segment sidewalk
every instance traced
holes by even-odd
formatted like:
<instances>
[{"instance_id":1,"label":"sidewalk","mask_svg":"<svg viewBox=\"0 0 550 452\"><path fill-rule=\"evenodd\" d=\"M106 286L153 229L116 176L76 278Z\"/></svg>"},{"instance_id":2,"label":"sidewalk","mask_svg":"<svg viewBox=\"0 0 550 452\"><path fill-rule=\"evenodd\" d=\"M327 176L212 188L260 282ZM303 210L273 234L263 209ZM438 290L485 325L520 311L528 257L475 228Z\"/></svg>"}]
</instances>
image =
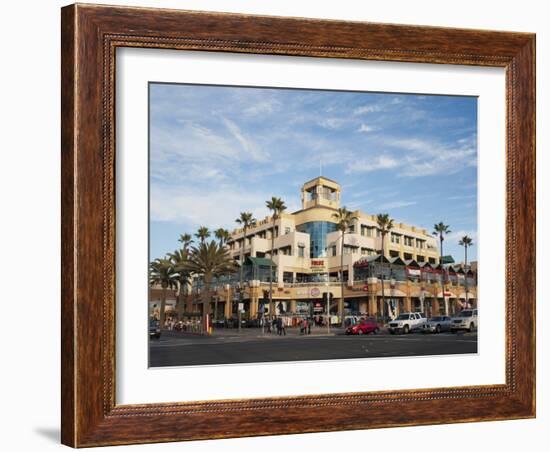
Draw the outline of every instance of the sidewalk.
<instances>
[{"instance_id":1,"label":"sidewalk","mask_svg":"<svg viewBox=\"0 0 550 452\"><path fill-rule=\"evenodd\" d=\"M330 327L330 334L327 330L327 327L311 327L311 333L305 335L300 333L300 328L296 327L292 328L286 328L286 335L280 336L274 331L269 334L266 327L262 335L262 328L255 327L251 328L242 328L239 332L238 328L218 328L214 329L211 335L202 335L195 333L191 333L166 330L161 331L163 336L176 338L207 337L214 339L237 338L247 338L278 339L286 337L301 337L305 338L310 337L333 336L340 335L345 333L345 329L337 326Z\"/></svg>"}]
</instances>

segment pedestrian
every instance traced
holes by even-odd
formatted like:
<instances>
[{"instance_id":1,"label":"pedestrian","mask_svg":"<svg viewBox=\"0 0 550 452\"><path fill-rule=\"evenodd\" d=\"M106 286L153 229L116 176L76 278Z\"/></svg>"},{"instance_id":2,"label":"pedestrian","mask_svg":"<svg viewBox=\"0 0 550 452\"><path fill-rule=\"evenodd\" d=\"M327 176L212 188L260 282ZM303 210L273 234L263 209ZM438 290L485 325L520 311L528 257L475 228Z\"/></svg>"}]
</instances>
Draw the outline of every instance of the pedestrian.
<instances>
[{"instance_id":1,"label":"pedestrian","mask_svg":"<svg viewBox=\"0 0 550 452\"><path fill-rule=\"evenodd\" d=\"M286 329L285 320L281 318L280 321L281 319L281 329L282 335L286 336Z\"/></svg>"},{"instance_id":2,"label":"pedestrian","mask_svg":"<svg viewBox=\"0 0 550 452\"><path fill-rule=\"evenodd\" d=\"M310 319L307 323L307 334L310 335L311 333L311 328L312 320Z\"/></svg>"},{"instance_id":3,"label":"pedestrian","mask_svg":"<svg viewBox=\"0 0 550 452\"><path fill-rule=\"evenodd\" d=\"M275 316L272 321L272 330L274 333L277 327L277 319Z\"/></svg>"}]
</instances>

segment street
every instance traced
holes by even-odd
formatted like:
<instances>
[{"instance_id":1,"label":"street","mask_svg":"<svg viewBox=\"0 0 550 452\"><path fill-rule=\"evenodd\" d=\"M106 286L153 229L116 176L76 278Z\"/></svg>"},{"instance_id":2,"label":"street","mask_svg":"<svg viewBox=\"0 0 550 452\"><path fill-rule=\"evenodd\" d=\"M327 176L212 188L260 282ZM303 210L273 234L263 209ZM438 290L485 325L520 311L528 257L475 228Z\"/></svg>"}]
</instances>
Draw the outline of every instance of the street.
<instances>
[{"instance_id":1,"label":"street","mask_svg":"<svg viewBox=\"0 0 550 452\"><path fill-rule=\"evenodd\" d=\"M338 331L327 335L325 331L316 331L313 335L302 336L293 331L282 337L275 334L262 335L259 329L246 329L241 332L217 332L211 336L203 336L172 332L163 332L161 339L150 339L149 356L151 367L220 364L317 360L356 358L362 358L477 353L477 333L445 333L436 335L418 333L406 335L392 335L388 334L347 336Z\"/></svg>"}]
</instances>

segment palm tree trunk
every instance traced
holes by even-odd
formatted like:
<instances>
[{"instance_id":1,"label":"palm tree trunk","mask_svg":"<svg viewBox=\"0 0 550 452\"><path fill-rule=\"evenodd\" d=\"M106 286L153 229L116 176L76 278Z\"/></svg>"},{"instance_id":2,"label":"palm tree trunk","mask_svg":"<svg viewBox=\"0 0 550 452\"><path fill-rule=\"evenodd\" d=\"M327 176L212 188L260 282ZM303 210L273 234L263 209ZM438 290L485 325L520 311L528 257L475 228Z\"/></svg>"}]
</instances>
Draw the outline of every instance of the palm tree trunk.
<instances>
[{"instance_id":1,"label":"palm tree trunk","mask_svg":"<svg viewBox=\"0 0 550 452\"><path fill-rule=\"evenodd\" d=\"M181 319L183 315L184 309L184 304L183 287L183 283L180 282L179 287L179 289L177 301L177 307L178 319Z\"/></svg>"},{"instance_id":2,"label":"palm tree trunk","mask_svg":"<svg viewBox=\"0 0 550 452\"><path fill-rule=\"evenodd\" d=\"M206 315L210 316L210 308L211 296L210 292L211 280L211 276L209 276L205 275L204 280L204 284L203 305L203 317L208 316Z\"/></svg>"},{"instance_id":3,"label":"palm tree trunk","mask_svg":"<svg viewBox=\"0 0 550 452\"><path fill-rule=\"evenodd\" d=\"M341 298L338 309L338 314L341 322L341 326L344 326L344 306L345 302L344 297L344 243L345 231L342 231L341 255L341 272L340 276L341 290Z\"/></svg>"},{"instance_id":4,"label":"palm tree trunk","mask_svg":"<svg viewBox=\"0 0 550 452\"><path fill-rule=\"evenodd\" d=\"M247 229L245 225L243 228L243 242L241 247L240 260L240 269L239 292L239 299L241 303L243 300L243 283L244 261L244 250L246 242L246 235ZM239 314L239 307L237 303L237 314ZM239 332L241 326L239 320Z\"/></svg>"},{"instance_id":5,"label":"palm tree trunk","mask_svg":"<svg viewBox=\"0 0 550 452\"><path fill-rule=\"evenodd\" d=\"M465 270L465 308L468 308L468 280L467 257L467 245L465 245L465 262L464 266Z\"/></svg>"},{"instance_id":6,"label":"palm tree trunk","mask_svg":"<svg viewBox=\"0 0 550 452\"><path fill-rule=\"evenodd\" d=\"M159 320L160 328L164 328L165 316L166 296L167 289L163 287L162 290L161 300L159 316Z\"/></svg>"},{"instance_id":7,"label":"palm tree trunk","mask_svg":"<svg viewBox=\"0 0 550 452\"><path fill-rule=\"evenodd\" d=\"M273 287L273 275L272 271L273 265L274 241L275 223L275 219L274 218L271 236L271 243L270 268L269 291L269 313L270 317L273 317L273 301L272 297Z\"/></svg>"},{"instance_id":8,"label":"palm tree trunk","mask_svg":"<svg viewBox=\"0 0 550 452\"><path fill-rule=\"evenodd\" d=\"M445 313L446 317L449 313L448 312L448 302L445 301L445 300L443 276L442 274L441 283L442 300L445 306ZM440 232L440 265L442 268L443 246L443 234L444 233ZM439 303L438 297L436 292L436 299Z\"/></svg>"},{"instance_id":9,"label":"palm tree trunk","mask_svg":"<svg viewBox=\"0 0 550 452\"><path fill-rule=\"evenodd\" d=\"M385 276L382 273L382 282L381 286L382 292L382 313L383 321L385 316L385 312L387 308L385 300L384 279ZM384 232L381 236L381 262L383 265L383 260L385 256L385 234Z\"/></svg>"}]
</instances>

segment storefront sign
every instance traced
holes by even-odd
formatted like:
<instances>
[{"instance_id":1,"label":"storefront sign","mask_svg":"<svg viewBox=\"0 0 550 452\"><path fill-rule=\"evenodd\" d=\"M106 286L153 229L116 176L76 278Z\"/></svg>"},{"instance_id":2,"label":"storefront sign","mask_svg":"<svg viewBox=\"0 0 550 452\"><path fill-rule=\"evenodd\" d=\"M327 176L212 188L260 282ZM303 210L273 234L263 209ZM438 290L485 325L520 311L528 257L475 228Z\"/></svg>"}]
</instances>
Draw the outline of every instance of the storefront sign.
<instances>
[{"instance_id":1,"label":"storefront sign","mask_svg":"<svg viewBox=\"0 0 550 452\"><path fill-rule=\"evenodd\" d=\"M319 288L315 287L310 290L310 294L312 297L316 297L320 296L320 292Z\"/></svg>"},{"instance_id":2,"label":"storefront sign","mask_svg":"<svg viewBox=\"0 0 550 452\"><path fill-rule=\"evenodd\" d=\"M326 272L326 261L322 259L312 259L310 262L310 268L313 273L322 273Z\"/></svg>"},{"instance_id":3,"label":"storefront sign","mask_svg":"<svg viewBox=\"0 0 550 452\"><path fill-rule=\"evenodd\" d=\"M409 276L420 277L421 275L421 270L419 269L415 269L407 268L407 273Z\"/></svg>"}]
</instances>

